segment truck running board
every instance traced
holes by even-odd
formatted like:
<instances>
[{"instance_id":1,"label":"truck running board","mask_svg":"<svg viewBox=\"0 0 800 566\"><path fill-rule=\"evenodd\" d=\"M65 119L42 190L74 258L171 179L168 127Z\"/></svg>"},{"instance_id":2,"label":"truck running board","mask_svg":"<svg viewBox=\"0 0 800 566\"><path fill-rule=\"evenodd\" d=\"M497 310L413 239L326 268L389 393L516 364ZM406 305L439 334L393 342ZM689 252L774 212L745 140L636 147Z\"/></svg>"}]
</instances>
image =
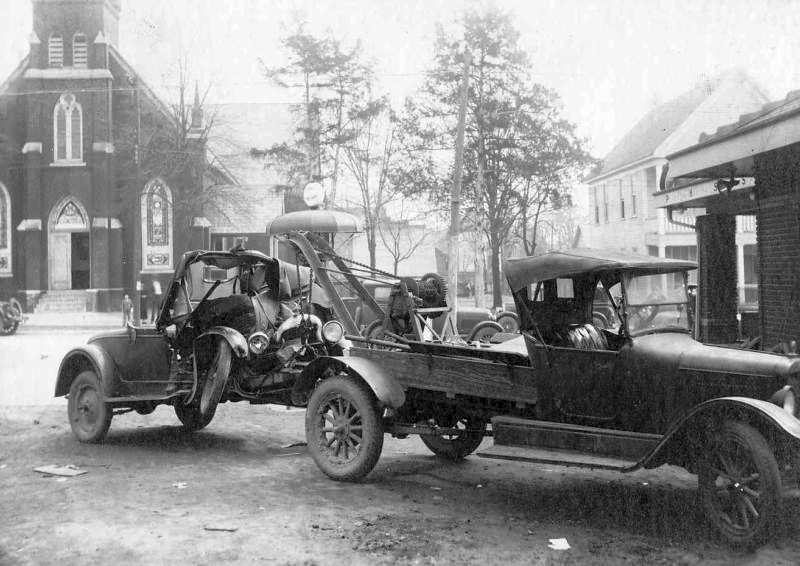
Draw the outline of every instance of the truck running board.
<instances>
[{"instance_id":1,"label":"truck running board","mask_svg":"<svg viewBox=\"0 0 800 566\"><path fill-rule=\"evenodd\" d=\"M652 450L662 438L660 435L640 433L545 421L540 421L501 416L492 419L495 448L490 452L498 454L504 453L505 448L514 448L506 452L518 459L524 450L531 450L535 452L534 460L558 461L565 465L579 465L584 460L589 467L610 467L616 469L629 466L638 461Z\"/></svg>"},{"instance_id":2,"label":"truck running board","mask_svg":"<svg viewBox=\"0 0 800 566\"><path fill-rule=\"evenodd\" d=\"M480 457L494 459L510 460L524 462L597 469L602 469L618 471L629 471L635 468L636 461L618 459L598 456L566 450L556 450L552 449L508 446L499 446L495 445L476 454Z\"/></svg>"}]
</instances>

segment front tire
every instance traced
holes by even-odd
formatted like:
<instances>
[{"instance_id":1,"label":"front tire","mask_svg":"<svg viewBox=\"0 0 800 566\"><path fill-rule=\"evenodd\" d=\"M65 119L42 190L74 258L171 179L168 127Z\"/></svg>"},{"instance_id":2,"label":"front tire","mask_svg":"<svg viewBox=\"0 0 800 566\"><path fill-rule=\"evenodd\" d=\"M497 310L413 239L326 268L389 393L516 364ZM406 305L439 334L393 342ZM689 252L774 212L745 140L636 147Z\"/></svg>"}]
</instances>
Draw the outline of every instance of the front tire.
<instances>
[{"instance_id":1,"label":"front tire","mask_svg":"<svg viewBox=\"0 0 800 566\"><path fill-rule=\"evenodd\" d=\"M232 361L231 349L226 340L222 338L217 340L215 356L213 360L204 373L204 382L199 405L199 413L202 421L206 421L206 425L210 422L214 415L217 406L222 396L231 369Z\"/></svg>"},{"instance_id":2,"label":"front tire","mask_svg":"<svg viewBox=\"0 0 800 566\"><path fill-rule=\"evenodd\" d=\"M184 429L188 432L194 432L205 428L212 420L215 414L216 406L207 414L202 415L199 406L195 401L190 405L183 404L182 400L177 400L177 404L174 405L174 410Z\"/></svg>"},{"instance_id":3,"label":"front tire","mask_svg":"<svg viewBox=\"0 0 800 566\"><path fill-rule=\"evenodd\" d=\"M706 518L724 540L734 547L752 548L763 542L770 536L781 508L781 479L778 465L769 445L759 431L747 424L728 420L719 432L712 438L700 463L698 481L701 501Z\"/></svg>"},{"instance_id":4,"label":"front tire","mask_svg":"<svg viewBox=\"0 0 800 566\"><path fill-rule=\"evenodd\" d=\"M108 432L113 414L111 407L104 401L102 385L94 371L88 370L77 375L70 386L68 401L68 416L73 433L79 441L89 443L97 443L102 441Z\"/></svg>"},{"instance_id":5,"label":"front tire","mask_svg":"<svg viewBox=\"0 0 800 566\"><path fill-rule=\"evenodd\" d=\"M375 466L380 456L384 439L383 423L377 400L366 384L351 376L339 375L323 381L312 394L307 407L305 424L308 449L319 468L330 478L339 481L357 481L366 476Z\"/></svg>"},{"instance_id":6,"label":"front tire","mask_svg":"<svg viewBox=\"0 0 800 566\"><path fill-rule=\"evenodd\" d=\"M455 461L461 460L476 450L481 443L485 434L486 420L482 418L473 416L465 417L451 417L435 424L443 427L460 429L458 433L442 435L420 435L420 438L427 448L436 455L442 458Z\"/></svg>"}]
</instances>

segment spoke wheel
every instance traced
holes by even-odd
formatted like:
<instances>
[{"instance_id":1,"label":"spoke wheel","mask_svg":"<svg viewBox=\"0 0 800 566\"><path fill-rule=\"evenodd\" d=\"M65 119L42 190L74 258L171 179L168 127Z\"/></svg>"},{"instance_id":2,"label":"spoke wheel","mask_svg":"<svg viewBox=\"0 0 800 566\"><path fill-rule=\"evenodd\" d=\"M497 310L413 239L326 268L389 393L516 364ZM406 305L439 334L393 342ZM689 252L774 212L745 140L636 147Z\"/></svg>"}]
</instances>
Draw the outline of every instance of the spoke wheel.
<instances>
[{"instance_id":1,"label":"spoke wheel","mask_svg":"<svg viewBox=\"0 0 800 566\"><path fill-rule=\"evenodd\" d=\"M104 402L101 382L93 371L84 371L75 378L71 385L68 398L68 416L73 433L80 442L95 443L102 441L108 431L113 414L111 407Z\"/></svg>"},{"instance_id":2,"label":"spoke wheel","mask_svg":"<svg viewBox=\"0 0 800 566\"><path fill-rule=\"evenodd\" d=\"M321 470L332 479L340 481L356 481L361 479L373 469L379 459L383 443L383 423L376 398L366 384L350 376L340 375L325 380L317 387L310 399L306 414L306 435L309 452Z\"/></svg>"},{"instance_id":3,"label":"spoke wheel","mask_svg":"<svg viewBox=\"0 0 800 566\"><path fill-rule=\"evenodd\" d=\"M764 437L750 425L738 422L728 421L708 445L699 470L699 487L701 500L705 514L709 522L726 541L733 546L750 548L763 542L769 535L780 510L781 500L781 480L777 462Z\"/></svg>"},{"instance_id":4,"label":"spoke wheel","mask_svg":"<svg viewBox=\"0 0 800 566\"><path fill-rule=\"evenodd\" d=\"M214 415L217 406L222 396L230 371L232 362L231 349L225 339L221 338L216 342L216 350L214 358L204 373L203 386L199 407L199 412L202 420L207 420L204 426L210 422Z\"/></svg>"},{"instance_id":5,"label":"spoke wheel","mask_svg":"<svg viewBox=\"0 0 800 566\"><path fill-rule=\"evenodd\" d=\"M437 456L451 460L461 460L476 450L482 441L484 436L487 422L482 418L473 416L459 417L452 416L444 419L437 419L436 425L443 427L460 429L458 433L442 435L420 435L422 442Z\"/></svg>"},{"instance_id":6,"label":"spoke wheel","mask_svg":"<svg viewBox=\"0 0 800 566\"><path fill-rule=\"evenodd\" d=\"M506 312L501 314L497 316L496 322L503 328L503 332L509 333L513 333L518 332L520 328L519 321L519 317L514 313L510 312Z\"/></svg>"},{"instance_id":7,"label":"spoke wheel","mask_svg":"<svg viewBox=\"0 0 800 566\"><path fill-rule=\"evenodd\" d=\"M382 320L376 319L369 324L365 329L363 334L365 338L387 342L396 342L395 338L385 334ZM378 344L372 344L366 343L367 347L371 349L390 350L399 350L399 348L392 348L391 346Z\"/></svg>"},{"instance_id":8,"label":"spoke wheel","mask_svg":"<svg viewBox=\"0 0 800 566\"><path fill-rule=\"evenodd\" d=\"M182 424L184 429L189 432L200 430L208 426L213 418L216 408L216 404L208 414L203 415L200 411L199 405L195 402L189 405L185 405L179 398L174 406L175 413Z\"/></svg>"},{"instance_id":9,"label":"spoke wheel","mask_svg":"<svg viewBox=\"0 0 800 566\"><path fill-rule=\"evenodd\" d=\"M483 343L489 343L491 337L500 332L504 331L502 326L498 322L490 321L481 321L474 326L467 337L466 341L469 342L477 341Z\"/></svg>"}]
</instances>

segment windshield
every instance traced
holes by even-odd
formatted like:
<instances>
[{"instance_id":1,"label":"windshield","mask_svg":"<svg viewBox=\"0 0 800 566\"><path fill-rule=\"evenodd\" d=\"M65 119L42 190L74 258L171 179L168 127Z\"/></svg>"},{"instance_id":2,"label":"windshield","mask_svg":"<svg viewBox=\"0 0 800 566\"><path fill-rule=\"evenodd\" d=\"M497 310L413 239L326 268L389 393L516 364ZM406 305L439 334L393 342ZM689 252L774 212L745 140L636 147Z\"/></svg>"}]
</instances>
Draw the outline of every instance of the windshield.
<instances>
[{"instance_id":1,"label":"windshield","mask_svg":"<svg viewBox=\"0 0 800 566\"><path fill-rule=\"evenodd\" d=\"M625 310L628 322L628 329L631 335L662 331L690 331L691 327L688 314L688 298L685 272L663 274L641 275L628 275L624 277L625 289Z\"/></svg>"}]
</instances>

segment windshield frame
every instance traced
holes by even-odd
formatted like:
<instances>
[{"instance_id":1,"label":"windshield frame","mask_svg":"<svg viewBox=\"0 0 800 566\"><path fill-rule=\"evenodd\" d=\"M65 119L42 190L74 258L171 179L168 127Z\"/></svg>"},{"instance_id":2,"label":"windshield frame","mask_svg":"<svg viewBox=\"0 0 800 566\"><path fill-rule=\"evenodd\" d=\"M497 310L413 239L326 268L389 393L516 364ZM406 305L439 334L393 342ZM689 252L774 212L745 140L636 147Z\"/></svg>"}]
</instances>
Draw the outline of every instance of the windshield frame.
<instances>
[{"instance_id":1,"label":"windshield frame","mask_svg":"<svg viewBox=\"0 0 800 566\"><path fill-rule=\"evenodd\" d=\"M654 273L643 273L631 272L623 273L621 278L622 296L623 300L620 309L627 334L632 337L655 333L672 332L691 334L693 325L689 316L691 300L688 291L688 272L684 270ZM643 282L649 291L647 297L637 296L641 291L634 292L635 282ZM669 278L674 279L676 275L681 278L677 286L673 280L669 291L665 292ZM677 292L681 296L674 296Z\"/></svg>"}]
</instances>

